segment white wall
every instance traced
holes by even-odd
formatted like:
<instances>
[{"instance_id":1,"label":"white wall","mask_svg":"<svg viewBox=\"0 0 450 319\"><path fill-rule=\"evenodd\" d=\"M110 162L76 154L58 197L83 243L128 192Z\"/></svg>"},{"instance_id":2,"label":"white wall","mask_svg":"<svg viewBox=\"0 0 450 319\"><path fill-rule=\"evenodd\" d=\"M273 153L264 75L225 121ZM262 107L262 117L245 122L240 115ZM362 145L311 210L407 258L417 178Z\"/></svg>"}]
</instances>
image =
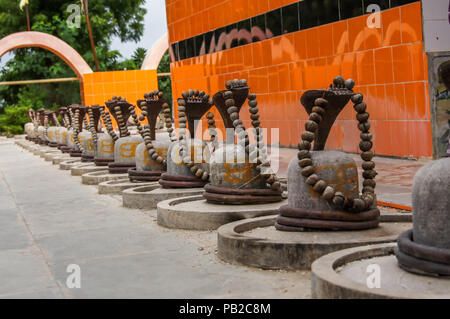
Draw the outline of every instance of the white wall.
<instances>
[{"instance_id":1,"label":"white wall","mask_svg":"<svg viewBox=\"0 0 450 319\"><path fill-rule=\"evenodd\" d=\"M450 7L450 0L422 0L424 31L425 52L430 52L450 51L450 19L449 15Z\"/></svg>"}]
</instances>

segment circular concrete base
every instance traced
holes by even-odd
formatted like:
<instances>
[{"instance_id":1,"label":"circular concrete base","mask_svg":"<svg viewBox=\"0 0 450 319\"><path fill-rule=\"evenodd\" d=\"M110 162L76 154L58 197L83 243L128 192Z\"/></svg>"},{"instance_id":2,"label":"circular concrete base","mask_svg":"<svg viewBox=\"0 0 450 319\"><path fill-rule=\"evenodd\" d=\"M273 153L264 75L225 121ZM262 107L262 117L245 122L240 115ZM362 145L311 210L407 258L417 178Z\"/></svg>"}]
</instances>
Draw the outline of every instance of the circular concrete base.
<instances>
[{"instance_id":1,"label":"circular concrete base","mask_svg":"<svg viewBox=\"0 0 450 319\"><path fill-rule=\"evenodd\" d=\"M40 156L42 154L51 150L51 148L47 146L43 146L39 145L40 146L36 148L32 151L34 155Z\"/></svg>"},{"instance_id":2,"label":"circular concrete base","mask_svg":"<svg viewBox=\"0 0 450 319\"><path fill-rule=\"evenodd\" d=\"M339 251L326 255L316 260L312 266L312 298L325 299L353 299L362 298L366 299L395 298L422 299L430 298L435 299L450 299L450 279L418 275L404 271L399 266L393 251L396 243L358 247ZM368 283L373 285L374 281L370 281L370 276L374 276L379 269L379 287L369 288Z\"/></svg>"},{"instance_id":3,"label":"circular concrete base","mask_svg":"<svg viewBox=\"0 0 450 319\"><path fill-rule=\"evenodd\" d=\"M287 204L286 200L275 203L271 203L250 205L223 205L208 203L203 196L193 196L191 197L177 198L164 201L157 204L157 220L158 224L167 228L191 230L215 230L225 224L239 220L253 218L261 216L276 215L280 207Z\"/></svg>"},{"instance_id":4,"label":"circular concrete base","mask_svg":"<svg viewBox=\"0 0 450 319\"><path fill-rule=\"evenodd\" d=\"M232 263L236 263L266 269L303 270L310 269L312 263L318 258L326 254L339 250L357 246L393 242L397 240L399 234L411 227L411 223L381 222L379 228L359 231L320 231L298 232L285 232L276 230L274 226L277 216L267 216L235 222L220 227L218 231L218 255L222 260Z\"/></svg>"},{"instance_id":5,"label":"circular concrete base","mask_svg":"<svg viewBox=\"0 0 450 319\"><path fill-rule=\"evenodd\" d=\"M97 185L101 183L102 182L116 180L124 179L128 178L128 174L110 174L108 170L102 170L100 171L99 171L88 173L82 175L82 184L89 185Z\"/></svg>"},{"instance_id":6,"label":"circular concrete base","mask_svg":"<svg viewBox=\"0 0 450 319\"><path fill-rule=\"evenodd\" d=\"M163 189L159 183L156 181L154 185L140 187L129 189L124 190L122 194L123 196L123 206L128 208L149 209L155 209L158 203L162 201L170 199L190 196L199 195L203 194L204 190L203 188L170 189Z\"/></svg>"},{"instance_id":7,"label":"circular concrete base","mask_svg":"<svg viewBox=\"0 0 450 319\"><path fill-rule=\"evenodd\" d=\"M70 159L60 163L59 165L59 169L64 170L71 170L72 167L77 166L82 164L81 160L79 159L72 159L74 158Z\"/></svg>"},{"instance_id":8,"label":"circular concrete base","mask_svg":"<svg viewBox=\"0 0 450 319\"><path fill-rule=\"evenodd\" d=\"M44 151L39 154L40 157L45 159L47 155L61 154L61 153L58 149L52 148L49 150Z\"/></svg>"},{"instance_id":9,"label":"circular concrete base","mask_svg":"<svg viewBox=\"0 0 450 319\"><path fill-rule=\"evenodd\" d=\"M85 174L93 172L104 171L105 169L105 167L99 167L92 163L82 163L81 165L73 166L71 169L71 175L74 176L81 176Z\"/></svg>"},{"instance_id":10,"label":"circular concrete base","mask_svg":"<svg viewBox=\"0 0 450 319\"><path fill-rule=\"evenodd\" d=\"M60 155L53 157L52 162L53 165L58 165L58 166L63 162L67 161L71 159L70 155L66 154L60 154Z\"/></svg>"},{"instance_id":11,"label":"circular concrete base","mask_svg":"<svg viewBox=\"0 0 450 319\"><path fill-rule=\"evenodd\" d=\"M125 179L115 180L99 183L98 189L98 193L101 194L106 194L117 195L122 194L123 191L130 188L133 188L145 186L149 186L155 184L157 184L157 182L131 182L128 177Z\"/></svg>"},{"instance_id":12,"label":"circular concrete base","mask_svg":"<svg viewBox=\"0 0 450 319\"><path fill-rule=\"evenodd\" d=\"M54 152L50 152L46 153L44 157L45 161L53 161L54 158L57 157L61 156L63 154L58 150Z\"/></svg>"}]
</instances>

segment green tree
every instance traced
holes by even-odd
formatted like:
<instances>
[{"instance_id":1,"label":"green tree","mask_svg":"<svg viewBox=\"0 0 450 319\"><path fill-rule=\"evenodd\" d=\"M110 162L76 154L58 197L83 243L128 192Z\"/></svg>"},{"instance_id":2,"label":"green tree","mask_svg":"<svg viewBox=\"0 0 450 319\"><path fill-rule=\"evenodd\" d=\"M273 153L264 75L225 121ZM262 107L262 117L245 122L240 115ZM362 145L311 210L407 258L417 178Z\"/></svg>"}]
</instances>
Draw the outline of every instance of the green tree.
<instances>
[{"instance_id":1,"label":"green tree","mask_svg":"<svg viewBox=\"0 0 450 319\"><path fill-rule=\"evenodd\" d=\"M146 0L98 0L89 2L89 10L95 43L101 71L118 70L121 65L119 51L110 49L112 36L117 36L123 41L138 41L143 34L144 27L143 22L146 11L142 6ZM68 12L66 8L72 3L65 0L34 0L29 3L28 8L33 31L39 31L55 35L71 45L89 64L94 70L94 60L90 45L85 16L81 13L81 28L69 27L67 21L72 12ZM15 50L15 56L0 71L0 81L65 77L75 77L74 73L60 58L48 51L37 48L23 48ZM17 0L0 0L0 38L12 33L27 30L26 15L20 9ZM79 102L79 83L65 83L47 84L39 88L47 94L41 100L48 107ZM20 86L3 87L0 90L0 99L7 105L18 105ZM79 0L71 2L79 5ZM134 67L130 63L127 67Z\"/></svg>"}]
</instances>

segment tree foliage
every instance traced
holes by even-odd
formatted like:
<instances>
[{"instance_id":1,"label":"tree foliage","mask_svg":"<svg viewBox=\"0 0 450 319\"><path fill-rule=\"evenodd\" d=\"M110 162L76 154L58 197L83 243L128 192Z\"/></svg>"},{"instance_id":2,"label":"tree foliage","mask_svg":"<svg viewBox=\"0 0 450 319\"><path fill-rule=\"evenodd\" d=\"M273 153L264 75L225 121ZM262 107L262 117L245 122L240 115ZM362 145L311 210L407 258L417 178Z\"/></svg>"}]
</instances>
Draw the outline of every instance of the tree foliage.
<instances>
[{"instance_id":1,"label":"tree foliage","mask_svg":"<svg viewBox=\"0 0 450 319\"><path fill-rule=\"evenodd\" d=\"M88 10L99 63L101 71L136 69L140 67L139 61L145 57L145 49L139 48L131 59L123 60L118 50L111 50L111 41L112 37L118 37L123 41L139 41L143 34L146 10L143 6L146 0L90 0L88 4ZM94 70L94 60L90 44L85 15L80 15L80 28L70 27L67 21L73 13L66 8L71 4L81 4L78 0L69 1L63 0L34 0L29 2L28 7L32 31L38 31L55 35L73 47ZM6 106L17 106L21 108L28 105L35 108L39 105L48 108L52 108L73 103L80 103L80 90L78 82L66 82L41 85L13 86L0 86L0 115L8 109ZM38 48L22 48L14 50L14 56L0 71L0 81L10 81L70 77L76 76L67 64L51 52ZM27 25L25 11L20 10L18 0L0 0L0 38L13 33L27 30Z\"/></svg>"}]
</instances>

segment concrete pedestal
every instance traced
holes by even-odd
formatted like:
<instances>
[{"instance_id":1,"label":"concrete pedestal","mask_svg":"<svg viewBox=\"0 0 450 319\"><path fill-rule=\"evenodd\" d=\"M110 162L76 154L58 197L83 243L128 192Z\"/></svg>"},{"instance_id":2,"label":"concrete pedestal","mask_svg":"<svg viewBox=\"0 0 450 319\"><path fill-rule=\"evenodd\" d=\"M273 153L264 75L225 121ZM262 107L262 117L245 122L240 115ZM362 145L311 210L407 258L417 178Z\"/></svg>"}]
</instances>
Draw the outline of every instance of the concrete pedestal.
<instances>
[{"instance_id":1,"label":"concrete pedestal","mask_svg":"<svg viewBox=\"0 0 450 319\"><path fill-rule=\"evenodd\" d=\"M280 206L285 205L287 201L282 201L274 203L247 205L220 205L208 203L203 196L193 196L191 197L177 198L164 201L157 204L157 220L159 225L169 228L175 229L198 230L214 230L225 224L244 219L270 215L276 215Z\"/></svg>"},{"instance_id":2,"label":"concrete pedestal","mask_svg":"<svg viewBox=\"0 0 450 319\"><path fill-rule=\"evenodd\" d=\"M92 163L82 163L82 164L75 166L71 168L71 175L74 176L81 176L85 174L93 172L104 171L105 169L105 167L103 167L97 166Z\"/></svg>"},{"instance_id":3,"label":"concrete pedestal","mask_svg":"<svg viewBox=\"0 0 450 319\"><path fill-rule=\"evenodd\" d=\"M107 181L124 179L128 178L128 174L110 174L108 170L103 170L99 171L88 173L82 175L82 184L89 185L97 185L103 182Z\"/></svg>"},{"instance_id":4,"label":"concrete pedestal","mask_svg":"<svg viewBox=\"0 0 450 319\"><path fill-rule=\"evenodd\" d=\"M316 260L312 265L312 297L318 299L353 299L362 298L367 299L396 298L419 299L450 299L450 279L418 275L404 271L399 267L394 252L395 243L387 244L360 247L342 250L324 256ZM379 288L375 287L376 282L369 279L376 276L377 268L379 272Z\"/></svg>"},{"instance_id":5,"label":"concrete pedestal","mask_svg":"<svg viewBox=\"0 0 450 319\"><path fill-rule=\"evenodd\" d=\"M72 159L69 154L66 154L62 153L58 155L54 155L51 160L53 165L57 165L62 164L61 163Z\"/></svg>"},{"instance_id":6,"label":"concrete pedestal","mask_svg":"<svg viewBox=\"0 0 450 319\"><path fill-rule=\"evenodd\" d=\"M103 182L99 183L98 188L98 193L101 194L120 195L125 189L140 187L154 185L160 185L156 182L131 182L128 177L125 179L115 180Z\"/></svg>"},{"instance_id":7,"label":"concrete pedestal","mask_svg":"<svg viewBox=\"0 0 450 319\"><path fill-rule=\"evenodd\" d=\"M82 163L80 158L76 159L77 158L70 157L71 159L64 161L59 164L59 169L64 170L71 170L71 168L80 165L84 164Z\"/></svg>"},{"instance_id":8,"label":"concrete pedestal","mask_svg":"<svg viewBox=\"0 0 450 319\"><path fill-rule=\"evenodd\" d=\"M158 203L169 199L185 197L189 196L200 195L204 193L204 189L202 188L169 189L163 189L160 184L157 182L151 185L128 189L124 190L122 194L123 196L123 206L128 208L149 209L155 209Z\"/></svg>"},{"instance_id":9,"label":"concrete pedestal","mask_svg":"<svg viewBox=\"0 0 450 319\"><path fill-rule=\"evenodd\" d=\"M275 229L276 216L262 217L235 222L220 227L218 231L218 255L223 261L266 269L303 270L307 270L316 259L324 255L335 251L352 247L373 244L395 242L401 233L411 227L411 223L407 222L412 216L404 216L404 222L388 222L393 219L389 212L386 217L385 210L381 209L381 222L379 228L359 231L319 231L297 232L282 232Z\"/></svg>"}]
</instances>

